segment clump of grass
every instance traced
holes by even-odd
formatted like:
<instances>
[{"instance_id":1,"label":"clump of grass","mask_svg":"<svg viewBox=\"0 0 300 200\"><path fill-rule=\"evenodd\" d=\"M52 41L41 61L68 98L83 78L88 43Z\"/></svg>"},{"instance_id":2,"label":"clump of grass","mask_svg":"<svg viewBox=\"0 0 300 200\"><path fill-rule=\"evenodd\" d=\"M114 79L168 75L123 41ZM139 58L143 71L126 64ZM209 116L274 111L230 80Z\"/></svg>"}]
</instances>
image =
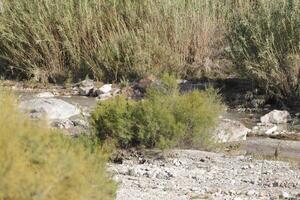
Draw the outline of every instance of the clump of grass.
<instances>
[{"instance_id":1,"label":"clump of grass","mask_svg":"<svg viewBox=\"0 0 300 200\"><path fill-rule=\"evenodd\" d=\"M141 101L129 100L122 96L104 102L100 102L92 115L92 123L95 128L96 135L100 138L101 141L112 140L116 142L118 147L124 148L137 147L142 147L151 148L156 147L160 148L181 147L192 147L205 148L210 146L214 141L213 136L210 132L216 123L218 118L224 107L221 103L219 97L216 92L212 90L206 91L196 91L185 94L179 94L175 79L165 76L162 83L154 85L147 93L147 97Z\"/></svg>"},{"instance_id":2,"label":"clump of grass","mask_svg":"<svg viewBox=\"0 0 300 200\"><path fill-rule=\"evenodd\" d=\"M300 56L300 5L299 1L291 0L279 0L275 1L265 0L257 0L256 3L242 11L238 11L233 16L229 22L229 31L227 37L230 44L230 58L234 63L238 72L242 75L254 81L259 87L263 88L270 97L279 100L289 100L290 102L297 101L300 96L300 64L299 66Z\"/></svg>"},{"instance_id":3,"label":"clump of grass","mask_svg":"<svg viewBox=\"0 0 300 200\"><path fill-rule=\"evenodd\" d=\"M219 47L219 35L221 28L224 6L220 3L216 3L210 0L206 1L190 0L186 1L178 0L152 0L140 2L139 0L120 1L84 0L4 0L4 10L0 17L0 57L7 63L1 71L6 74L12 74L16 77L25 78L33 78L39 81L52 81L56 82L86 77L86 75L104 81L119 80L123 78L132 79L149 74L158 74L166 72L170 72L186 76L198 74L203 70L203 63L207 57L213 57L217 42Z\"/></svg>"},{"instance_id":4,"label":"clump of grass","mask_svg":"<svg viewBox=\"0 0 300 200\"><path fill-rule=\"evenodd\" d=\"M105 167L106 160L102 152L95 147L92 149L87 145L79 141L75 141L62 136L62 134L46 128L43 124L32 122L17 111L17 104L13 96L1 90L0 91L0 185L0 198L5 200L14 199L22 200L35 199L55 200L80 199L104 199L102 200L114 199L115 195L116 186L107 173Z\"/></svg>"}]
</instances>

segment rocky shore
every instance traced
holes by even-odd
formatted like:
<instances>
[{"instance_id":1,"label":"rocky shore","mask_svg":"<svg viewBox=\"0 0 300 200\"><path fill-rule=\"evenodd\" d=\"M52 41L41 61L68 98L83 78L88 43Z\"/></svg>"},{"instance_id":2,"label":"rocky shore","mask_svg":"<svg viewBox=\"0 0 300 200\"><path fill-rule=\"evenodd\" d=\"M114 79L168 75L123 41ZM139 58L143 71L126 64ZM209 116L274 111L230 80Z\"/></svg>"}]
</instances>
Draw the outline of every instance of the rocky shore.
<instances>
[{"instance_id":1,"label":"rocky shore","mask_svg":"<svg viewBox=\"0 0 300 200\"><path fill-rule=\"evenodd\" d=\"M129 157L121 164L110 164L110 169L115 175L116 180L120 183L119 189L117 195L117 200L139 200L143 199L152 200L170 199L175 200L207 199L226 200L263 199L267 200L272 199L300 199L300 164L295 164L288 162L268 160L259 160L249 156L231 156L220 153L215 153L193 150L174 150L169 152L160 154L150 157Z\"/></svg>"}]
</instances>

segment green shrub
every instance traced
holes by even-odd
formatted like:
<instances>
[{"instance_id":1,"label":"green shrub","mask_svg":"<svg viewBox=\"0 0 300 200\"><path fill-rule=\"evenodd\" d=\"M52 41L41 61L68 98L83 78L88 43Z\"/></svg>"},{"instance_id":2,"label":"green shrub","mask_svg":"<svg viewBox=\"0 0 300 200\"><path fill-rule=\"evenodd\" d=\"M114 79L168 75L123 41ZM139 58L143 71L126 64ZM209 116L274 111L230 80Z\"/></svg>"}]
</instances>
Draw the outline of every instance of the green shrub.
<instances>
[{"instance_id":1,"label":"green shrub","mask_svg":"<svg viewBox=\"0 0 300 200\"><path fill-rule=\"evenodd\" d=\"M6 92L0 91L0 188L0 200L25 200L34 199L57 200L101 199L105 200L114 199L115 195L116 185L111 181L110 177L106 172L106 157L95 147L91 150L88 146L78 140L73 140L69 138L63 137L61 133L45 128L43 124L33 122L29 120L17 111L17 105L13 97Z\"/></svg>"},{"instance_id":2,"label":"green shrub","mask_svg":"<svg viewBox=\"0 0 300 200\"><path fill-rule=\"evenodd\" d=\"M218 117L223 110L223 106L220 102L219 97L216 92L212 90L204 91L196 91L185 94L179 94L178 89L174 85L172 81L170 81L171 84L165 83L161 83L161 87L154 86L149 92L146 98L140 101L129 100L122 96L116 97L111 100L100 102L92 115L92 123L95 128L96 135L103 141L108 140L115 140L120 148L140 147L153 148L153 147L168 148L177 146L184 147L208 147L213 141L213 136L210 132L217 121Z\"/></svg>"},{"instance_id":3,"label":"green shrub","mask_svg":"<svg viewBox=\"0 0 300 200\"><path fill-rule=\"evenodd\" d=\"M1 71L10 72L16 76L45 81L51 80L56 82L63 81L69 78L82 78L87 75L104 81L119 80L123 78L133 79L149 73L158 74L171 71L180 75L195 74L202 70L201 63L213 54L213 45L220 29L217 29L217 23L220 27L221 19L218 24L216 16L221 15L222 5L213 1L175 0L149 0L141 2L140 0L105 0L4 0L4 11L0 16L0 57L8 63Z\"/></svg>"},{"instance_id":4,"label":"green shrub","mask_svg":"<svg viewBox=\"0 0 300 200\"><path fill-rule=\"evenodd\" d=\"M253 80L259 86L265 90L270 97L282 100L292 100L299 99L300 95L300 33L300 3L296 0L278 0L274 1L268 0L258 0L255 5L242 12L238 12L231 20L229 26L229 32L227 36L230 46L230 57L233 61L239 73Z\"/></svg>"}]
</instances>

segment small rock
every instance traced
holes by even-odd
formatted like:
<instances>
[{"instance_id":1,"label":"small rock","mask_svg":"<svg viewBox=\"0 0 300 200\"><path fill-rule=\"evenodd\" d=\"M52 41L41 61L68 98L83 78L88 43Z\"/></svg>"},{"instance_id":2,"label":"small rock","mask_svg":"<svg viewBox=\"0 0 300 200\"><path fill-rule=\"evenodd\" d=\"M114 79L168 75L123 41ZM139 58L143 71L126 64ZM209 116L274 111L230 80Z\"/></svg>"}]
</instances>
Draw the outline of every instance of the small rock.
<instances>
[{"instance_id":1,"label":"small rock","mask_svg":"<svg viewBox=\"0 0 300 200\"><path fill-rule=\"evenodd\" d=\"M83 87L94 87L94 81L90 79L86 79L86 80L80 82L79 85Z\"/></svg>"},{"instance_id":2,"label":"small rock","mask_svg":"<svg viewBox=\"0 0 300 200\"><path fill-rule=\"evenodd\" d=\"M255 108L257 108L262 107L265 103L265 99L263 98L261 99L254 99L251 101L251 105Z\"/></svg>"},{"instance_id":3,"label":"small rock","mask_svg":"<svg viewBox=\"0 0 300 200\"><path fill-rule=\"evenodd\" d=\"M221 119L219 124L215 132L215 134L217 141L225 143L225 142L229 142L240 141L246 140L246 137L249 132L251 132L251 130L246 127L240 122L228 119Z\"/></svg>"},{"instance_id":4,"label":"small rock","mask_svg":"<svg viewBox=\"0 0 300 200\"><path fill-rule=\"evenodd\" d=\"M91 87L79 87L79 94L82 96L90 96L91 95L94 88L93 86Z\"/></svg>"},{"instance_id":5,"label":"small rock","mask_svg":"<svg viewBox=\"0 0 300 200\"><path fill-rule=\"evenodd\" d=\"M280 185L281 184L277 181L273 182L272 186L275 187L279 187Z\"/></svg>"},{"instance_id":6,"label":"small rock","mask_svg":"<svg viewBox=\"0 0 300 200\"><path fill-rule=\"evenodd\" d=\"M182 163L180 160L176 159L173 161L173 163L175 166L179 166L183 164Z\"/></svg>"},{"instance_id":7,"label":"small rock","mask_svg":"<svg viewBox=\"0 0 300 200\"><path fill-rule=\"evenodd\" d=\"M156 178L161 179L169 180L169 179L173 177L173 174L168 171L161 171L156 174Z\"/></svg>"},{"instance_id":8,"label":"small rock","mask_svg":"<svg viewBox=\"0 0 300 200\"><path fill-rule=\"evenodd\" d=\"M257 194L258 193L254 190L249 190L246 194L246 195L251 196L253 196Z\"/></svg>"},{"instance_id":9,"label":"small rock","mask_svg":"<svg viewBox=\"0 0 300 200\"><path fill-rule=\"evenodd\" d=\"M79 94L83 96L87 96L91 95L92 92L94 88L94 81L90 79L87 79L79 83Z\"/></svg>"},{"instance_id":10,"label":"small rock","mask_svg":"<svg viewBox=\"0 0 300 200\"><path fill-rule=\"evenodd\" d=\"M79 119L74 119L73 121L72 119L72 124L73 122L74 126L79 126L84 128L88 128L89 126L89 124L87 120Z\"/></svg>"},{"instance_id":11,"label":"small rock","mask_svg":"<svg viewBox=\"0 0 300 200\"><path fill-rule=\"evenodd\" d=\"M276 126L274 126L266 131L265 134L269 134L268 135L273 133L278 130L278 126L274 125Z\"/></svg>"},{"instance_id":12,"label":"small rock","mask_svg":"<svg viewBox=\"0 0 300 200\"><path fill-rule=\"evenodd\" d=\"M133 168L129 169L127 173L129 176L133 176L138 177L143 175L143 173L141 169L137 168Z\"/></svg>"},{"instance_id":13,"label":"small rock","mask_svg":"<svg viewBox=\"0 0 300 200\"><path fill-rule=\"evenodd\" d=\"M54 127L56 127L62 129L69 129L73 127L74 127L74 123L70 120L68 119L64 119L66 120L55 120L50 124Z\"/></svg>"},{"instance_id":14,"label":"small rock","mask_svg":"<svg viewBox=\"0 0 300 200\"><path fill-rule=\"evenodd\" d=\"M51 98L55 96L53 93L49 92L42 92L44 93L40 93L36 95L36 97L41 98Z\"/></svg>"},{"instance_id":15,"label":"small rock","mask_svg":"<svg viewBox=\"0 0 300 200\"><path fill-rule=\"evenodd\" d=\"M93 97L97 97L103 93L99 90L100 89L94 88L92 92L92 95Z\"/></svg>"},{"instance_id":16,"label":"small rock","mask_svg":"<svg viewBox=\"0 0 300 200\"><path fill-rule=\"evenodd\" d=\"M111 92L112 90L112 84L106 84L101 87L99 89L100 94L106 94Z\"/></svg>"},{"instance_id":17,"label":"small rock","mask_svg":"<svg viewBox=\"0 0 300 200\"><path fill-rule=\"evenodd\" d=\"M80 95L80 92L78 87L73 87L72 90L71 94L74 95Z\"/></svg>"},{"instance_id":18,"label":"small rock","mask_svg":"<svg viewBox=\"0 0 300 200\"><path fill-rule=\"evenodd\" d=\"M292 197L291 196L288 192L282 191L282 194L281 192L280 198L288 199Z\"/></svg>"},{"instance_id":19,"label":"small rock","mask_svg":"<svg viewBox=\"0 0 300 200\"><path fill-rule=\"evenodd\" d=\"M139 157L138 159L138 163L141 164L145 164L147 160L145 158Z\"/></svg>"},{"instance_id":20,"label":"small rock","mask_svg":"<svg viewBox=\"0 0 300 200\"><path fill-rule=\"evenodd\" d=\"M288 111L284 111L274 110L269 113L265 115L260 118L261 122L265 124L277 124L286 123L290 121L291 119L291 117Z\"/></svg>"},{"instance_id":21,"label":"small rock","mask_svg":"<svg viewBox=\"0 0 300 200\"><path fill-rule=\"evenodd\" d=\"M112 95L109 93L105 93L107 94L100 94L97 98L97 100L103 101L108 99L112 98Z\"/></svg>"}]
</instances>

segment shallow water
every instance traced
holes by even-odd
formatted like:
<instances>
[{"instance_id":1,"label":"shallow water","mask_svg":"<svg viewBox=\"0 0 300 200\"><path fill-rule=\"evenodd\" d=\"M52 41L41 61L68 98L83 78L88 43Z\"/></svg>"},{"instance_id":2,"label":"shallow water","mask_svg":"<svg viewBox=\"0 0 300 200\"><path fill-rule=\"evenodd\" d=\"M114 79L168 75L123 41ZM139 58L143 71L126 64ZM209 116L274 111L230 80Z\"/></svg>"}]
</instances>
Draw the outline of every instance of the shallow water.
<instances>
[{"instance_id":1,"label":"shallow water","mask_svg":"<svg viewBox=\"0 0 300 200\"><path fill-rule=\"evenodd\" d=\"M293 158L300 159L300 141L291 141L275 139L256 137L248 137L247 141L241 142L241 150L251 154L258 155L273 156L276 149L279 149L279 155L283 157ZM251 113L247 112L240 112L236 110L229 110L222 116L225 118L239 121L243 123L246 127L251 129L260 121L260 117L268 111L262 112ZM84 110L88 112L92 111L95 106L96 106L97 102L96 98L91 97L75 96L58 96L57 98L78 106ZM291 131L300 132L300 122L298 118L294 118L293 122L285 125L284 129ZM32 99L38 93L32 92L25 91L27 92L16 92L16 94L21 101Z\"/></svg>"},{"instance_id":2,"label":"shallow water","mask_svg":"<svg viewBox=\"0 0 300 200\"><path fill-rule=\"evenodd\" d=\"M226 118L239 121L243 123L247 128L251 129L255 126L260 122L260 117L266 114L271 111L256 112L252 113L246 112L240 112L236 110L229 110L231 111L228 111L224 114L224 118ZM294 116L291 122L286 124L282 124L278 125L279 129L282 130L292 131L296 132L300 132L300 122L299 118Z\"/></svg>"}]
</instances>

